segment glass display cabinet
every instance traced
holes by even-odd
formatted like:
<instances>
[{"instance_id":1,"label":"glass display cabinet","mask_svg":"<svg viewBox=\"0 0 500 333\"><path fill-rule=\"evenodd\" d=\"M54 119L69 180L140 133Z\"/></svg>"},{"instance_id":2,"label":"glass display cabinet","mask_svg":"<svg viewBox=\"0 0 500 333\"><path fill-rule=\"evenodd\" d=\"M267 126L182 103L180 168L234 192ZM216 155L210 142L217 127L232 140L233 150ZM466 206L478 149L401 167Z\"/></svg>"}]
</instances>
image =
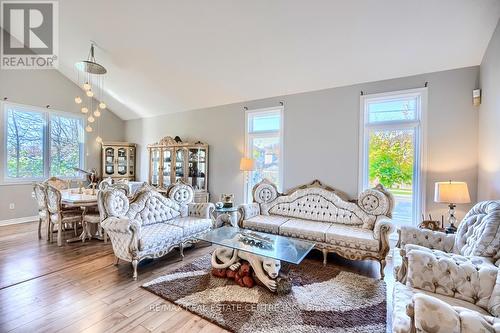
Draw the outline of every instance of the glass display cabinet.
<instances>
[{"instance_id":1,"label":"glass display cabinet","mask_svg":"<svg viewBox=\"0 0 500 333\"><path fill-rule=\"evenodd\" d=\"M117 179L127 179L131 181L135 181L136 145L132 143L120 142L102 142L102 168L101 173L104 179L105 178L109 177Z\"/></svg>"},{"instance_id":2,"label":"glass display cabinet","mask_svg":"<svg viewBox=\"0 0 500 333\"><path fill-rule=\"evenodd\" d=\"M195 189L195 202L208 202L209 198L208 185L208 145L199 141L197 142L178 142L170 137L166 137L156 143L148 145L149 157L149 183L161 190L167 190L169 186L180 180L189 184Z\"/></svg>"}]
</instances>

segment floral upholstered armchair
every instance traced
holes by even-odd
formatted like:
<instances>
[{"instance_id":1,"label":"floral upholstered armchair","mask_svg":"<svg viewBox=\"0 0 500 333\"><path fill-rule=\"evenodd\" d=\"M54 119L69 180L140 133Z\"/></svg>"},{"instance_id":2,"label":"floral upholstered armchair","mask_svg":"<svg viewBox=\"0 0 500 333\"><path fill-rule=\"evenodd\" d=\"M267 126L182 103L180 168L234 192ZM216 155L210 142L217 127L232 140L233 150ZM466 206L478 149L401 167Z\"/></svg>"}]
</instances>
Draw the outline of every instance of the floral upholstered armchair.
<instances>
[{"instance_id":1,"label":"floral upholstered armchair","mask_svg":"<svg viewBox=\"0 0 500 333\"><path fill-rule=\"evenodd\" d=\"M402 227L400 231L400 246L403 263L396 271L397 281L394 287L393 332L500 332L500 278L498 265L500 261L500 201L485 201L477 204L468 212L458 228L457 235L452 235L409 227Z\"/></svg>"}]
</instances>

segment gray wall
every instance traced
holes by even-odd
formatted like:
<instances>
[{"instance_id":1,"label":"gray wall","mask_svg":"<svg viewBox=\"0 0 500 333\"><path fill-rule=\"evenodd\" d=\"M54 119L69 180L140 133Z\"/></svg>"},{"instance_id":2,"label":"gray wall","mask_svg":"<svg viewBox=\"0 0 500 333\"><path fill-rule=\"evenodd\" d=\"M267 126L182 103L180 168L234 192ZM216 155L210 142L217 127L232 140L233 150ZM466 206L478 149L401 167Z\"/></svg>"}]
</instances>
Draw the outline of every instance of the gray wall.
<instances>
[{"instance_id":1,"label":"gray wall","mask_svg":"<svg viewBox=\"0 0 500 333\"><path fill-rule=\"evenodd\" d=\"M464 181L468 183L472 200L476 199L477 175L477 112L471 104L471 91L478 86L478 66L460 69L310 92L191 111L150 118L126 121L126 139L139 145L138 169L141 180L147 180L148 168L147 144L158 141L161 137L178 135L184 139L198 139L207 142L210 146L209 185L212 201L216 201L221 193L235 193L237 203L243 200L243 176L239 169L239 159L243 155L244 145L245 122L244 105L250 109L275 106L281 101L285 102L284 116L284 189L308 182L316 178L345 192L354 197L358 191L359 94L361 90L368 94L422 87L428 80L428 159L427 182L427 210L436 215L446 212L445 205L433 203L434 182L451 179ZM471 206L461 204L458 208L459 217Z\"/></svg>"},{"instance_id":2,"label":"gray wall","mask_svg":"<svg viewBox=\"0 0 500 333\"><path fill-rule=\"evenodd\" d=\"M479 146L478 197L480 200L493 199L500 200L500 92L500 20L482 60L480 71L480 86L482 90L482 101L479 113Z\"/></svg>"},{"instance_id":3,"label":"gray wall","mask_svg":"<svg viewBox=\"0 0 500 333\"><path fill-rule=\"evenodd\" d=\"M55 70L0 70L0 99L6 97L12 102L36 106L50 105L53 110L80 112L74 101L74 97L82 94L78 86ZM3 220L36 215L36 205L31 196L32 188L30 184L24 185L0 185L0 221ZM101 115L101 137L105 140L124 141L124 122L107 109ZM86 134L86 169L96 167L100 171L100 146L95 142L96 132ZM0 180L3 180L4 153L3 143L0 147ZM4 142L3 114L0 118L0 142ZM15 203L15 210L9 210L9 203Z\"/></svg>"}]
</instances>

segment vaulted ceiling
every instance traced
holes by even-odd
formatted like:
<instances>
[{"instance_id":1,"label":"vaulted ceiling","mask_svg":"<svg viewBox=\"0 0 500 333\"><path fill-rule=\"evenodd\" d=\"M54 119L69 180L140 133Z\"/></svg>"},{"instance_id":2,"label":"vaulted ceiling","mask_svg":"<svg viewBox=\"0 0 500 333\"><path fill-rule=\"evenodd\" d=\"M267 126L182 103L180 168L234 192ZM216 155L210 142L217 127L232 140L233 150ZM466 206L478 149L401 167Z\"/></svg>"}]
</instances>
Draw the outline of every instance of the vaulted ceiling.
<instances>
[{"instance_id":1,"label":"vaulted ceiling","mask_svg":"<svg viewBox=\"0 0 500 333\"><path fill-rule=\"evenodd\" d=\"M87 57L90 40L97 42L96 59L109 69L105 81L106 101L110 108L123 119L146 117L268 97L475 65L479 64L500 16L500 0L311 0L216 0L212 1L172 0L65 0L59 1L60 39L60 71L75 82L77 77L73 63Z\"/></svg>"}]
</instances>

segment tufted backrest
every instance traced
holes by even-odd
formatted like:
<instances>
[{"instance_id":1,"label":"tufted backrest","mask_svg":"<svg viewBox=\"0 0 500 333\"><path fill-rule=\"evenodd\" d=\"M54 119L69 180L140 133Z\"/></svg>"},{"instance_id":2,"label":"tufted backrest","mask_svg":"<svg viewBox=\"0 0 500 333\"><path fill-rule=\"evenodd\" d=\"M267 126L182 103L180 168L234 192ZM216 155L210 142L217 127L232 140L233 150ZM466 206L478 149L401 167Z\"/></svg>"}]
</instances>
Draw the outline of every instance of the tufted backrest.
<instances>
[{"instance_id":1,"label":"tufted backrest","mask_svg":"<svg viewBox=\"0 0 500 333\"><path fill-rule=\"evenodd\" d=\"M179 179L176 183L170 186L167 191L167 196L174 201L180 205L185 206L190 203L194 201L194 190L192 186L186 183Z\"/></svg>"},{"instance_id":2,"label":"tufted backrest","mask_svg":"<svg viewBox=\"0 0 500 333\"><path fill-rule=\"evenodd\" d=\"M47 208L50 214L56 214L60 213L62 209L61 200L61 192L56 188L50 185L47 185L46 188L47 204Z\"/></svg>"},{"instance_id":3,"label":"tufted backrest","mask_svg":"<svg viewBox=\"0 0 500 333\"><path fill-rule=\"evenodd\" d=\"M263 180L254 187L254 201L260 204L261 214L266 215L278 215L303 219L344 224L361 227L369 229L373 229L375 223L379 217L390 217L392 210L392 197L386 193L384 187L378 187L364 191L359 196L358 203L350 202L343 193L339 192L316 181L310 184L298 187L285 195L278 193L276 186L268 180Z\"/></svg>"},{"instance_id":4,"label":"tufted backrest","mask_svg":"<svg viewBox=\"0 0 500 333\"><path fill-rule=\"evenodd\" d=\"M47 202L45 186L41 183L35 183L33 186L33 192L35 196L35 200L36 199L39 212L46 212L47 210Z\"/></svg>"},{"instance_id":5,"label":"tufted backrest","mask_svg":"<svg viewBox=\"0 0 500 333\"><path fill-rule=\"evenodd\" d=\"M498 311L497 307L498 299L498 289L495 289L498 273L498 268L494 266L489 258L475 257L466 257L459 255L446 253L439 251L431 253L415 249L407 253L408 262L407 285L412 288L416 288L438 294L444 295L472 303L488 311L492 311L494 307Z\"/></svg>"},{"instance_id":6,"label":"tufted backrest","mask_svg":"<svg viewBox=\"0 0 500 333\"><path fill-rule=\"evenodd\" d=\"M500 199L493 201L485 201L477 203L466 215L459 225L455 239L455 252L467 256L472 256L497 257L500 250Z\"/></svg>"},{"instance_id":7,"label":"tufted backrest","mask_svg":"<svg viewBox=\"0 0 500 333\"><path fill-rule=\"evenodd\" d=\"M147 188L138 193L130 202L124 192L117 189L104 190L102 194L105 209L107 216L127 217L138 221L143 225L147 225L166 221L181 216L182 209L180 205L168 198L166 198L157 191L151 188Z\"/></svg>"}]
</instances>

